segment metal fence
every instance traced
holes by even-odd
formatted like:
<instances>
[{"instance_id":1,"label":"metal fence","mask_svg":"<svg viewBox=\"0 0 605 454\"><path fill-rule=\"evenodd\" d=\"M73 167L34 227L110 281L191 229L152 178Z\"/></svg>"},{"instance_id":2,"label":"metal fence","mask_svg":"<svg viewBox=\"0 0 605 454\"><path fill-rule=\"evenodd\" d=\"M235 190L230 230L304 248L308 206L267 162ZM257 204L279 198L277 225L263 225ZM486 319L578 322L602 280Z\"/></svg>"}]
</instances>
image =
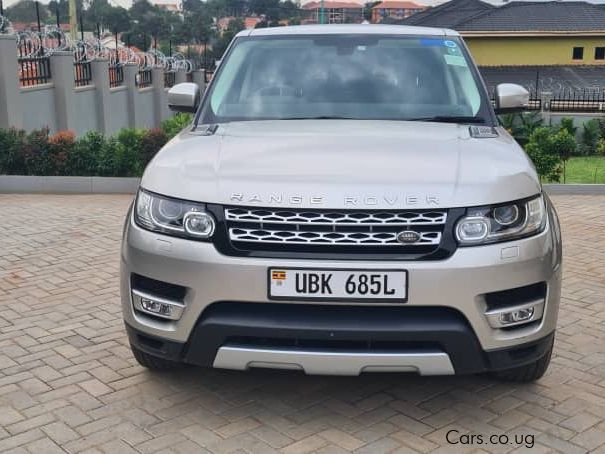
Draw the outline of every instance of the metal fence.
<instances>
[{"instance_id":1,"label":"metal fence","mask_svg":"<svg viewBox=\"0 0 605 454\"><path fill-rule=\"evenodd\" d=\"M124 72L122 64L113 64L108 66L109 76L109 82L110 88L115 88L123 85L124 81Z\"/></svg>"},{"instance_id":2,"label":"metal fence","mask_svg":"<svg viewBox=\"0 0 605 454\"><path fill-rule=\"evenodd\" d=\"M528 107L527 111L528 110L534 111L538 111L542 110L542 101L540 97L536 95L532 96L531 94L530 96Z\"/></svg>"},{"instance_id":3,"label":"metal fence","mask_svg":"<svg viewBox=\"0 0 605 454\"><path fill-rule=\"evenodd\" d=\"M204 81L207 85L212 79L214 74L214 70L212 70L204 68Z\"/></svg>"},{"instance_id":4,"label":"metal fence","mask_svg":"<svg viewBox=\"0 0 605 454\"><path fill-rule=\"evenodd\" d=\"M176 82L176 73L172 71L169 71L164 73L164 87L166 88L170 88L174 86Z\"/></svg>"},{"instance_id":5,"label":"metal fence","mask_svg":"<svg viewBox=\"0 0 605 454\"><path fill-rule=\"evenodd\" d=\"M17 48L18 56L18 67L20 86L33 86L50 82L51 78L50 57L44 53L42 49L35 49L32 44L27 42L19 43Z\"/></svg>"},{"instance_id":6,"label":"metal fence","mask_svg":"<svg viewBox=\"0 0 605 454\"><path fill-rule=\"evenodd\" d=\"M91 63L85 59L81 61L74 61L74 78L76 87L81 87L90 85L92 82L92 70Z\"/></svg>"},{"instance_id":7,"label":"metal fence","mask_svg":"<svg viewBox=\"0 0 605 454\"><path fill-rule=\"evenodd\" d=\"M137 88L144 88L148 87L152 85L152 73L151 69L140 69L137 74L135 80Z\"/></svg>"},{"instance_id":8,"label":"metal fence","mask_svg":"<svg viewBox=\"0 0 605 454\"><path fill-rule=\"evenodd\" d=\"M550 111L557 112L599 112L605 110L605 89L594 89L572 90L563 90L551 98L548 107Z\"/></svg>"}]
</instances>

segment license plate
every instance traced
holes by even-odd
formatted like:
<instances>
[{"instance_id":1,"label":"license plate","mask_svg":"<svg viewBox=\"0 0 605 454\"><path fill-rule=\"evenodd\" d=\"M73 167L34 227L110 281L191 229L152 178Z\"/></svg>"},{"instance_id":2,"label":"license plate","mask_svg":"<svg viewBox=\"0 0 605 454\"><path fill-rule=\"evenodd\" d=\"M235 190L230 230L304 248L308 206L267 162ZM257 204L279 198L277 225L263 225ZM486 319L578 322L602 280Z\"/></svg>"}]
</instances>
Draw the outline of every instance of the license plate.
<instances>
[{"instance_id":1,"label":"license plate","mask_svg":"<svg viewBox=\"0 0 605 454\"><path fill-rule=\"evenodd\" d=\"M269 299L324 300L355 301L374 301L405 302L407 298L407 271L401 270L315 269L269 268L268 273L269 284L268 293Z\"/></svg>"}]
</instances>

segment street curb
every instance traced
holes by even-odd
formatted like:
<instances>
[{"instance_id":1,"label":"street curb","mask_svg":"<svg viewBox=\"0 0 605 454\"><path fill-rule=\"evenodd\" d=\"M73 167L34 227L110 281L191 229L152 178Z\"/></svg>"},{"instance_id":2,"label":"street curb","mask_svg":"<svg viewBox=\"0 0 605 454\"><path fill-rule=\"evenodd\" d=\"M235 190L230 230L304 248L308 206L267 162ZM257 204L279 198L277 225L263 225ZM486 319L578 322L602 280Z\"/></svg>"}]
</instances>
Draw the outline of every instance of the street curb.
<instances>
[{"instance_id":1,"label":"street curb","mask_svg":"<svg viewBox=\"0 0 605 454\"><path fill-rule=\"evenodd\" d=\"M605 195L605 184L546 184L543 187L549 195Z\"/></svg>"},{"instance_id":2,"label":"street curb","mask_svg":"<svg viewBox=\"0 0 605 454\"><path fill-rule=\"evenodd\" d=\"M120 177L89 177L67 176L29 176L7 175L0 175L0 193L60 193L89 194L96 193L100 194L107 193L118 193L131 194L136 192L140 182L140 178Z\"/></svg>"},{"instance_id":3,"label":"street curb","mask_svg":"<svg viewBox=\"0 0 605 454\"><path fill-rule=\"evenodd\" d=\"M132 194L136 193L140 183L140 178L128 177L108 177L50 176L34 176L0 175L0 193L52 193L97 194L115 193ZM548 194L555 195L605 195L605 184L546 184L542 185Z\"/></svg>"}]
</instances>

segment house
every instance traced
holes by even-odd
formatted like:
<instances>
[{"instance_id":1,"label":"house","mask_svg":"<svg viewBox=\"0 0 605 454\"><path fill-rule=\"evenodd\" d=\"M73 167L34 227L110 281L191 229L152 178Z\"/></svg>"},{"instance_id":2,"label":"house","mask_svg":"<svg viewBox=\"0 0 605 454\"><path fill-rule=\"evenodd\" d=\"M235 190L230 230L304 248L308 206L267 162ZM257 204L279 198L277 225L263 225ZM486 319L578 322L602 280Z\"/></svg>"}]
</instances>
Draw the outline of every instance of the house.
<instances>
[{"instance_id":1,"label":"house","mask_svg":"<svg viewBox=\"0 0 605 454\"><path fill-rule=\"evenodd\" d=\"M486 12L488 12L496 8L492 4L484 2L480 0L452 0L434 7L429 7L403 20L402 23L406 25L410 25L457 29L458 26L470 17L474 17Z\"/></svg>"},{"instance_id":2,"label":"house","mask_svg":"<svg viewBox=\"0 0 605 454\"><path fill-rule=\"evenodd\" d=\"M363 13L364 6L359 3L339 1L312 1L302 5L302 10L307 11L308 16L304 23L321 23L322 8L323 6L323 23L329 24L336 23L360 23L364 20Z\"/></svg>"},{"instance_id":3,"label":"house","mask_svg":"<svg viewBox=\"0 0 605 454\"><path fill-rule=\"evenodd\" d=\"M252 16L243 18L244 24L244 29L251 29L255 28L257 24L263 21L263 17ZM218 19L216 25L218 31L222 33L228 27L230 22L236 18L232 16L227 17L223 17Z\"/></svg>"},{"instance_id":4,"label":"house","mask_svg":"<svg viewBox=\"0 0 605 454\"><path fill-rule=\"evenodd\" d=\"M21 22L11 22L12 28L15 32L30 31L36 31L38 26L36 22L27 23ZM69 23L60 23L60 29L64 32L69 33L70 29ZM41 24L41 29L44 30L47 25L45 24ZM55 23L48 25L53 28L57 26Z\"/></svg>"},{"instance_id":5,"label":"house","mask_svg":"<svg viewBox=\"0 0 605 454\"><path fill-rule=\"evenodd\" d=\"M454 29L461 33L479 66L545 66L568 65L605 65L605 7L582 1L514 1L497 7L479 0L452 0L439 6L422 11L398 22L407 25L442 27Z\"/></svg>"},{"instance_id":6,"label":"house","mask_svg":"<svg viewBox=\"0 0 605 454\"><path fill-rule=\"evenodd\" d=\"M411 1L404 1L386 0L372 7L371 19L372 23L378 23L382 22L386 19L397 20L401 20L409 17L414 14L424 10L426 6L415 3Z\"/></svg>"},{"instance_id":7,"label":"house","mask_svg":"<svg viewBox=\"0 0 605 454\"><path fill-rule=\"evenodd\" d=\"M182 0L150 0L150 3L154 5L172 12L181 13L183 10L183 4Z\"/></svg>"}]
</instances>

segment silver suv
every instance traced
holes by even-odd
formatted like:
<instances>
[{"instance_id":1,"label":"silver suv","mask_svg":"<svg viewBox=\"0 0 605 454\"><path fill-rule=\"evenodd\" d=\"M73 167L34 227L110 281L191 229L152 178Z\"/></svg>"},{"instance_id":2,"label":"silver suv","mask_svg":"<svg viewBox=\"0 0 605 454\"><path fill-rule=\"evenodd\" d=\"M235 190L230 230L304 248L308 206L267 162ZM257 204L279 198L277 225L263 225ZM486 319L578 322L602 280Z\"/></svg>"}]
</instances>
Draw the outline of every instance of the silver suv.
<instances>
[{"instance_id":1,"label":"silver suv","mask_svg":"<svg viewBox=\"0 0 605 454\"><path fill-rule=\"evenodd\" d=\"M194 122L165 146L147 167L126 222L121 257L121 292L125 323L134 355L142 365L156 370L184 363L230 369L267 368L299 369L309 374L357 375L363 372L408 372L429 375L491 372L504 379L527 381L542 377L550 361L560 297L561 275L561 238L556 214L528 157L497 120L496 113L522 109L529 100L524 88L506 83L495 89L495 110L461 36L451 30L377 25L342 25L269 28L239 32L202 97L196 84L180 84L170 89L169 102L173 110L195 112Z\"/></svg>"}]
</instances>

